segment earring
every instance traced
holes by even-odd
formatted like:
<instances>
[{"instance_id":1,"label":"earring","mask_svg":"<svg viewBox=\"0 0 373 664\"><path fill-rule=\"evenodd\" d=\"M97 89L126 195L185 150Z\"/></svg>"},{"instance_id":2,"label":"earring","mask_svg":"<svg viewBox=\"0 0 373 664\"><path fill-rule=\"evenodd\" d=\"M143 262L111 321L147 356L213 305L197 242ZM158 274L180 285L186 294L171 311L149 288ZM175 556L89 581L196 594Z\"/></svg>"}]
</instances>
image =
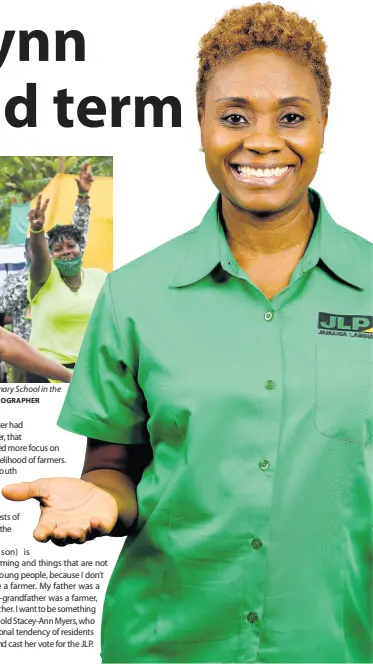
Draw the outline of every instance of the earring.
<instances>
[{"instance_id":1,"label":"earring","mask_svg":"<svg viewBox=\"0 0 373 664\"><path fill-rule=\"evenodd\" d=\"M204 149L202 145L199 149L200 152L204 152Z\"/></svg>"},{"instance_id":2,"label":"earring","mask_svg":"<svg viewBox=\"0 0 373 664\"><path fill-rule=\"evenodd\" d=\"M324 148L321 148L320 153L321 154L325 154L325 152Z\"/></svg>"}]
</instances>

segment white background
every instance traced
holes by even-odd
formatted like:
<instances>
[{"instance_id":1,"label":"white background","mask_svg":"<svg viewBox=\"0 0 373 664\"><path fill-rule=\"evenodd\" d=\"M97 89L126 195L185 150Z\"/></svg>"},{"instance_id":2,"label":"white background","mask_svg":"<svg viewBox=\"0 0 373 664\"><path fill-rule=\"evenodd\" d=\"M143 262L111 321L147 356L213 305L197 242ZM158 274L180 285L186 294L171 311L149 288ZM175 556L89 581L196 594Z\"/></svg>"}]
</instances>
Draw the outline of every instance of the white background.
<instances>
[{"instance_id":1,"label":"white background","mask_svg":"<svg viewBox=\"0 0 373 664\"><path fill-rule=\"evenodd\" d=\"M125 263L167 240L198 224L216 193L204 169L204 156L198 150L200 144L195 105L198 40L228 8L241 5L227 0L206 0L190 3L165 0L79 2L70 0L60 2L20 0L1 4L1 30L44 30L50 38L50 62L38 62L35 43L30 63L18 62L18 35L0 71L0 119L1 151L2 155L49 154L106 154L114 156L115 267ZM371 202L372 183L371 28L372 9L370 0L343 1L339 0L282 0L282 5L315 20L328 44L328 59L333 85L325 148L314 184L336 221L373 241ZM123 128L110 127L110 97L174 95L180 99L182 107L182 128L134 127L134 105L123 110ZM63 398L49 396L44 408L28 407L25 411L28 430L27 438L46 443L56 440L64 447L69 463L61 473L79 475L84 454L84 440L58 430L54 426ZM112 568L122 542L108 538L79 547L61 549L32 542L31 531L37 512L37 504L10 506L22 514L20 532L11 538L13 545L30 548L36 553L59 557L71 556L108 557ZM53 97L60 88L66 88L77 102L88 94L104 98L108 110L105 128L92 129L81 126L76 118L74 129L63 129L58 125ZM13 129L7 124L4 117L4 105L12 95L25 94L27 81L38 83L38 128ZM86 62L74 63L72 47L67 63L54 62L55 31L72 29L83 31L86 42ZM94 654L69 651L69 660L80 664L100 662L98 639ZM21 419L24 412L0 405L0 420ZM29 663L50 661L51 653L30 650L26 653ZM19 651L0 653L0 658L10 664L19 657ZM16 479L34 478L36 470L23 471ZM53 650L53 660L66 661L66 653ZM1 547L10 544L10 536L1 536ZM0 511L8 509L1 500Z\"/></svg>"}]
</instances>

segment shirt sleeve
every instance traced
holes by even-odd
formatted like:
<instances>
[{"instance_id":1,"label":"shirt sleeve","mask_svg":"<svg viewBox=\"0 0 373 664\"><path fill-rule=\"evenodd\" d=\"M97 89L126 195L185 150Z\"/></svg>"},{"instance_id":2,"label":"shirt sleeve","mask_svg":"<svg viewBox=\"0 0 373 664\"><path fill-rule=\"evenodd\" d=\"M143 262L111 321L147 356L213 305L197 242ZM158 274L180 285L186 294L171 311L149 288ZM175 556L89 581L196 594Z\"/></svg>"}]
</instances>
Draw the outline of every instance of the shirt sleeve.
<instances>
[{"instance_id":1,"label":"shirt sleeve","mask_svg":"<svg viewBox=\"0 0 373 664\"><path fill-rule=\"evenodd\" d=\"M130 340L124 340L124 332L119 327L112 300L109 275L97 300L81 347L78 359L62 410L57 423L61 428L87 437L120 444L139 444L148 442L149 437L146 425L148 418L145 398L137 383L133 360L129 350Z\"/></svg>"},{"instance_id":2,"label":"shirt sleeve","mask_svg":"<svg viewBox=\"0 0 373 664\"><path fill-rule=\"evenodd\" d=\"M75 206L74 212L72 220L72 224L78 228L81 232L83 236L83 248L85 248L87 243L87 239L89 227L90 216L91 210L89 202L82 204L77 203Z\"/></svg>"}]
</instances>

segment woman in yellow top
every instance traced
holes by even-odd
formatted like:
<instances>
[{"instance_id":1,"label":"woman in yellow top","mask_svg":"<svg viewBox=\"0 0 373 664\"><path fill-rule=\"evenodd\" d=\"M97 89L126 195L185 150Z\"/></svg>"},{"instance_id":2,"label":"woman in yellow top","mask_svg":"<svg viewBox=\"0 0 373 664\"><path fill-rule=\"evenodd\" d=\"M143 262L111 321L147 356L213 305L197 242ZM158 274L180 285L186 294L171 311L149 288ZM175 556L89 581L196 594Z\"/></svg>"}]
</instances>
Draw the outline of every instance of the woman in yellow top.
<instances>
[{"instance_id":1,"label":"woman in yellow top","mask_svg":"<svg viewBox=\"0 0 373 664\"><path fill-rule=\"evenodd\" d=\"M30 343L44 355L70 369L74 368L84 334L97 297L106 278L106 273L98 268L82 268L82 258L85 241L83 234L75 225L57 225L50 230L46 238L44 233L45 213L50 199L42 203L39 195L35 209L29 212L31 262L29 276L28 294L32 313L32 327ZM44 382L39 376L28 373L26 378L27 382Z\"/></svg>"}]
</instances>

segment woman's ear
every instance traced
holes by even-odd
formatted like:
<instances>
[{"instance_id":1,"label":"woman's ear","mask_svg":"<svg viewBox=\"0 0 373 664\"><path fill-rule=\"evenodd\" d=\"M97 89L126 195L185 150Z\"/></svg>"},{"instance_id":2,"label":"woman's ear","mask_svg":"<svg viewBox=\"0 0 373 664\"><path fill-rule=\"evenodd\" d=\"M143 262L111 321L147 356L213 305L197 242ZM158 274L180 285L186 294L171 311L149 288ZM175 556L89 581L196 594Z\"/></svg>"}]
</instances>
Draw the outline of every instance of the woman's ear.
<instances>
[{"instance_id":1,"label":"woman's ear","mask_svg":"<svg viewBox=\"0 0 373 664\"><path fill-rule=\"evenodd\" d=\"M201 144L202 147L204 144L204 123L205 117L204 108L200 107L199 109L198 107L198 120L200 128Z\"/></svg>"},{"instance_id":2,"label":"woman's ear","mask_svg":"<svg viewBox=\"0 0 373 664\"><path fill-rule=\"evenodd\" d=\"M328 112L326 111L324 112L323 113L321 118L322 128L322 146L320 154L322 154L324 151L324 145L325 131L327 126L328 120Z\"/></svg>"}]
</instances>

